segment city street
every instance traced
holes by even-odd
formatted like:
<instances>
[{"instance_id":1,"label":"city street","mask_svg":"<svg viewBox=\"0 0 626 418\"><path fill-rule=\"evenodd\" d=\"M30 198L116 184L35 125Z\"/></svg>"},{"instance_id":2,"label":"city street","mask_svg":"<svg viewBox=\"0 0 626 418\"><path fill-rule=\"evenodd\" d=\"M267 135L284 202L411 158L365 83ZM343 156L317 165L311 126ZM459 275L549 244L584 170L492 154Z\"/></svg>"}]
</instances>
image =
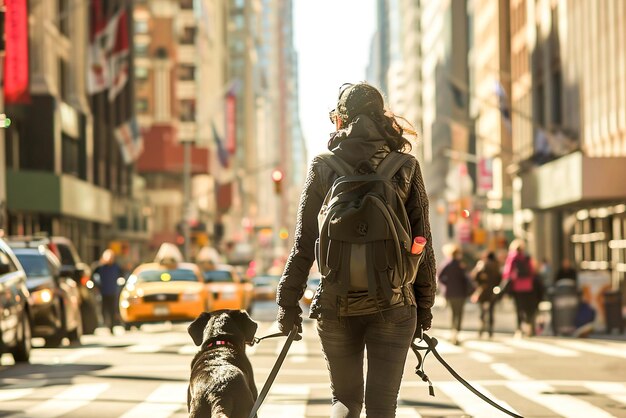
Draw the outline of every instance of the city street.
<instances>
[{"instance_id":1,"label":"city street","mask_svg":"<svg viewBox=\"0 0 626 418\"><path fill-rule=\"evenodd\" d=\"M96 335L83 337L83 346L52 349L34 349L30 365L12 365L5 354L0 370L0 416L23 417L155 417L186 417L186 391L190 362L196 349L186 331L186 325L155 324L128 332L117 326L114 338L107 330L99 329ZM510 332L497 334L493 341L478 340L474 331L463 332L461 347L447 343L448 332L438 327L430 333L440 339L439 351L457 371L488 396L525 417L626 417L626 342L595 339L585 340L545 337L521 340L512 338ZM330 398L328 378L313 322L308 320L304 323L304 339L294 344L259 414L261 418L328 417ZM410 353L401 390L397 417L506 417L473 395L452 378L432 355L427 359L426 370L434 384L436 396L430 398L426 385L414 375L415 357ZM257 385L260 390L285 340L275 337L247 350L254 367ZM258 337L274 332L275 306L273 302L256 303L254 317L259 323ZM447 313L438 308L435 314L439 324L446 321ZM474 314L470 307L466 318L471 329ZM501 322L512 319L503 312Z\"/></svg>"}]
</instances>

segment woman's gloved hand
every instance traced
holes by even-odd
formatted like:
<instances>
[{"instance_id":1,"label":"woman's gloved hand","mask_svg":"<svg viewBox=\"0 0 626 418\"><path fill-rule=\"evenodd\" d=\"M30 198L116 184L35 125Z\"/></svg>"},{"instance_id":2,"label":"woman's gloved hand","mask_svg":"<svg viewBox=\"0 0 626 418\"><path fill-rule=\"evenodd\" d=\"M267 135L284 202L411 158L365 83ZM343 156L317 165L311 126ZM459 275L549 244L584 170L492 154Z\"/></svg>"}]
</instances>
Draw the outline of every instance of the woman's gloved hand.
<instances>
[{"instance_id":1,"label":"woman's gloved hand","mask_svg":"<svg viewBox=\"0 0 626 418\"><path fill-rule=\"evenodd\" d=\"M296 341L302 340L302 311L299 306L291 307L285 307L279 306L277 316L277 320L279 329L283 334L288 335L293 328L294 324L298 326L298 333L294 339Z\"/></svg>"},{"instance_id":2,"label":"woman's gloved hand","mask_svg":"<svg viewBox=\"0 0 626 418\"><path fill-rule=\"evenodd\" d=\"M417 320L415 333L413 338L421 338L422 333L430 329L432 325L432 319L433 317L430 309L422 308L417 308Z\"/></svg>"}]
</instances>

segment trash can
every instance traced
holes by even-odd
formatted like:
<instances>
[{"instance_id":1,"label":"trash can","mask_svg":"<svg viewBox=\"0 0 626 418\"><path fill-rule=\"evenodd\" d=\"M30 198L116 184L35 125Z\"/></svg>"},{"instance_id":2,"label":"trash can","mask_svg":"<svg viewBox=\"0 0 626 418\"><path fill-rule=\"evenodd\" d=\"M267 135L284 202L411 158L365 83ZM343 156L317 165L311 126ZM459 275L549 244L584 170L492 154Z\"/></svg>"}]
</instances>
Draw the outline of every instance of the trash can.
<instances>
[{"instance_id":1,"label":"trash can","mask_svg":"<svg viewBox=\"0 0 626 418\"><path fill-rule=\"evenodd\" d=\"M576 328L575 321L579 303L579 298L577 286L575 281L570 279L561 279L555 283L552 293L552 325L554 335L572 335Z\"/></svg>"},{"instance_id":2,"label":"trash can","mask_svg":"<svg viewBox=\"0 0 626 418\"><path fill-rule=\"evenodd\" d=\"M624 322L622 316L622 296L620 291L607 291L603 293L604 305L606 328L607 334L610 334L614 328L618 329L620 334L624 332Z\"/></svg>"}]
</instances>

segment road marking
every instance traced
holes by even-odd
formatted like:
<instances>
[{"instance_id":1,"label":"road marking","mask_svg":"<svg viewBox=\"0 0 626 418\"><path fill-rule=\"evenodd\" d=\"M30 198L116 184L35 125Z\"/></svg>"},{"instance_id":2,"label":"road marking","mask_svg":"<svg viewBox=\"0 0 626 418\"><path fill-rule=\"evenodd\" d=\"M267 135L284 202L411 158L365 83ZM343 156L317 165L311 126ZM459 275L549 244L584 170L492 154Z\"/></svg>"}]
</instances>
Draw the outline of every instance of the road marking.
<instances>
[{"instance_id":1,"label":"road marking","mask_svg":"<svg viewBox=\"0 0 626 418\"><path fill-rule=\"evenodd\" d=\"M290 363L303 363L307 362L308 358L308 351L306 342L303 340L299 341L294 341L291 346L287 354L287 358ZM284 345L284 342L276 345L275 354L278 356L282 350Z\"/></svg>"},{"instance_id":2,"label":"road marking","mask_svg":"<svg viewBox=\"0 0 626 418\"><path fill-rule=\"evenodd\" d=\"M194 355L199 351L199 347L198 347L194 345L186 344L188 345L184 345L178 350L178 354L185 355Z\"/></svg>"},{"instance_id":3,"label":"road marking","mask_svg":"<svg viewBox=\"0 0 626 418\"><path fill-rule=\"evenodd\" d=\"M437 350L440 354L457 354L464 353L464 349L460 347L443 340L438 339Z\"/></svg>"},{"instance_id":4,"label":"road marking","mask_svg":"<svg viewBox=\"0 0 626 418\"><path fill-rule=\"evenodd\" d=\"M598 418L616 418L616 417L597 407L591 404L573 396L555 393L554 388L548 384L536 381L526 381L522 382L508 382L506 386L520 395L562 416L570 418L587 418L591 417Z\"/></svg>"},{"instance_id":5,"label":"road marking","mask_svg":"<svg viewBox=\"0 0 626 418\"><path fill-rule=\"evenodd\" d=\"M75 384L47 401L38 404L30 408L26 409L21 417L55 418L69 413L75 410L85 406L95 399L103 392L109 388L110 384Z\"/></svg>"},{"instance_id":6,"label":"road marking","mask_svg":"<svg viewBox=\"0 0 626 418\"><path fill-rule=\"evenodd\" d=\"M33 392L33 389L30 388L26 389L0 389L0 402L7 401L11 401L17 399L23 398L23 397L27 396Z\"/></svg>"},{"instance_id":7,"label":"road marking","mask_svg":"<svg viewBox=\"0 0 626 418\"><path fill-rule=\"evenodd\" d=\"M421 416L414 408L408 407L398 407L396 411L396 417L415 418L422 418L422 414ZM365 414L361 416L365 417Z\"/></svg>"},{"instance_id":8,"label":"road marking","mask_svg":"<svg viewBox=\"0 0 626 418\"><path fill-rule=\"evenodd\" d=\"M133 353L155 353L161 350L162 346L161 345L143 344L138 344L140 345L135 345L128 347L127 351Z\"/></svg>"},{"instance_id":9,"label":"road marking","mask_svg":"<svg viewBox=\"0 0 626 418\"><path fill-rule=\"evenodd\" d=\"M598 394L606 396L622 404L626 405L626 385L621 383L613 382L588 382L584 386Z\"/></svg>"},{"instance_id":10,"label":"road marking","mask_svg":"<svg viewBox=\"0 0 626 418\"><path fill-rule=\"evenodd\" d=\"M521 373L512 367L507 364L503 363L495 363L490 365L490 368L496 373L508 380L517 381L525 381L532 380L527 376Z\"/></svg>"},{"instance_id":11,"label":"road marking","mask_svg":"<svg viewBox=\"0 0 626 418\"><path fill-rule=\"evenodd\" d=\"M258 414L258 418L297 418L306 416L307 403L302 399L307 399L309 395L309 389L308 385L277 384L272 386L267 399L264 403ZM293 396L293 400L288 398Z\"/></svg>"},{"instance_id":12,"label":"road marking","mask_svg":"<svg viewBox=\"0 0 626 418\"><path fill-rule=\"evenodd\" d=\"M479 417L508 418L509 416L490 405L469 391L459 382L437 382L435 387L443 392L461 409L469 415ZM496 398L492 394L479 384L472 382L472 386L489 398L501 406L513 412L518 412L505 402Z\"/></svg>"},{"instance_id":13,"label":"road marking","mask_svg":"<svg viewBox=\"0 0 626 418\"><path fill-rule=\"evenodd\" d=\"M105 352L105 349L101 347L89 347L87 348L78 348L72 350L71 354L63 355L53 355L56 354L67 353L67 350L36 350L31 357L31 363L52 364L68 364L75 363L80 359L89 356L97 356Z\"/></svg>"},{"instance_id":14,"label":"road marking","mask_svg":"<svg viewBox=\"0 0 626 418\"><path fill-rule=\"evenodd\" d=\"M154 418L166 418L170 416L186 404L187 389L188 385L185 383L169 383L162 384L147 397L145 401L137 405L125 413L119 418L143 418L147 417Z\"/></svg>"},{"instance_id":15,"label":"road marking","mask_svg":"<svg viewBox=\"0 0 626 418\"><path fill-rule=\"evenodd\" d=\"M476 350L489 353L502 354L510 354L515 352L511 347L509 347L497 342L477 341L467 341L463 342L463 346L471 350Z\"/></svg>"},{"instance_id":16,"label":"road marking","mask_svg":"<svg viewBox=\"0 0 626 418\"><path fill-rule=\"evenodd\" d=\"M503 341L509 345L520 348L530 350L537 351L543 354L546 354L558 357L577 357L581 355L577 352L569 349L559 347L549 344L535 341L531 341L527 339L522 340L516 339L507 339Z\"/></svg>"},{"instance_id":17,"label":"road marking","mask_svg":"<svg viewBox=\"0 0 626 418\"><path fill-rule=\"evenodd\" d=\"M474 360L481 363L492 363L494 360L494 358L488 354L477 351L473 351L468 354L469 357Z\"/></svg>"},{"instance_id":18,"label":"road marking","mask_svg":"<svg viewBox=\"0 0 626 418\"><path fill-rule=\"evenodd\" d=\"M622 358L626 358L626 350L622 349L609 347L602 345L578 341L570 340L555 340L556 344L567 347L582 351L609 356Z\"/></svg>"}]
</instances>

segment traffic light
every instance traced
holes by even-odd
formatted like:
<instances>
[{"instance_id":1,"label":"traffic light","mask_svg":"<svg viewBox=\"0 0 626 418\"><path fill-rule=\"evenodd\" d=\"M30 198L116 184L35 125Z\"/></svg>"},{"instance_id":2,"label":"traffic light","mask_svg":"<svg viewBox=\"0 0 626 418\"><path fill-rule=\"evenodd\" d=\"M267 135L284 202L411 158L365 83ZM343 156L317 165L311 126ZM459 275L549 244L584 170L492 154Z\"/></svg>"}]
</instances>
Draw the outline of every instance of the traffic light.
<instances>
[{"instance_id":1,"label":"traffic light","mask_svg":"<svg viewBox=\"0 0 626 418\"><path fill-rule=\"evenodd\" d=\"M282 171L278 169L274 169L272 172L272 180L274 184L274 190L276 195L280 195L282 191L282 181L284 176Z\"/></svg>"}]
</instances>

